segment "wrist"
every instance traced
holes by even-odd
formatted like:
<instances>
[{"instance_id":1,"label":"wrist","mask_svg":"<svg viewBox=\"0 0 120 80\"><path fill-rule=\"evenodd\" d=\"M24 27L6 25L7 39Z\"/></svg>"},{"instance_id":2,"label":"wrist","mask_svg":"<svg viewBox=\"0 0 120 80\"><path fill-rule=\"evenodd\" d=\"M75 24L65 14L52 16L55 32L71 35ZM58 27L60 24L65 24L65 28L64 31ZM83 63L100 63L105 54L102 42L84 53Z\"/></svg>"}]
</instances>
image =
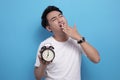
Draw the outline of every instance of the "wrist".
<instances>
[{"instance_id":1,"label":"wrist","mask_svg":"<svg viewBox=\"0 0 120 80\"><path fill-rule=\"evenodd\" d=\"M40 64L40 67L44 69L45 68L48 66L45 64Z\"/></svg>"},{"instance_id":2,"label":"wrist","mask_svg":"<svg viewBox=\"0 0 120 80\"><path fill-rule=\"evenodd\" d=\"M80 37L82 38L78 40L77 43L80 44L84 42L85 42L85 37Z\"/></svg>"},{"instance_id":3,"label":"wrist","mask_svg":"<svg viewBox=\"0 0 120 80\"><path fill-rule=\"evenodd\" d=\"M80 35L76 35L75 39L78 41L82 39L82 36Z\"/></svg>"}]
</instances>

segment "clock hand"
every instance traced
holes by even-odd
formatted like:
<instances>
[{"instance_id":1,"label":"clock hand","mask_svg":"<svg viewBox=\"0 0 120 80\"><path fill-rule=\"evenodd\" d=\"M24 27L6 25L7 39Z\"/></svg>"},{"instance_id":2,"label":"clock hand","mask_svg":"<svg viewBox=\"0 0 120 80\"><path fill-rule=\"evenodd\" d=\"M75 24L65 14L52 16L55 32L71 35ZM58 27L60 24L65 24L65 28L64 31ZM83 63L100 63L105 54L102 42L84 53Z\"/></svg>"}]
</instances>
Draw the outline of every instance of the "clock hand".
<instances>
[{"instance_id":1,"label":"clock hand","mask_svg":"<svg viewBox=\"0 0 120 80\"><path fill-rule=\"evenodd\" d=\"M49 54L49 50L47 56L48 59Z\"/></svg>"}]
</instances>

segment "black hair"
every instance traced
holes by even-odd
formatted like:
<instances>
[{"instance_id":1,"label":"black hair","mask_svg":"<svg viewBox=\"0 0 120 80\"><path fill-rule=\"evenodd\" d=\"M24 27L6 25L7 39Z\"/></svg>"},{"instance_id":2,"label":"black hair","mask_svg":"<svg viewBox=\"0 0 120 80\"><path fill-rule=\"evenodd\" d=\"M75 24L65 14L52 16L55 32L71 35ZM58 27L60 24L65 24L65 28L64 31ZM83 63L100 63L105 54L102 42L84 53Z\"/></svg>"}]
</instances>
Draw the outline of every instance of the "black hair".
<instances>
[{"instance_id":1,"label":"black hair","mask_svg":"<svg viewBox=\"0 0 120 80\"><path fill-rule=\"evenodd\" d=\"M41 24L45 29L47 25L48 26L49 25L48 21L46 17L49 12L54 11L59 11L62 15L62 12L58 7L54 6L48 6L44 11L41 17L41 21L42 19Z\"/></svg>"}]
</instances>

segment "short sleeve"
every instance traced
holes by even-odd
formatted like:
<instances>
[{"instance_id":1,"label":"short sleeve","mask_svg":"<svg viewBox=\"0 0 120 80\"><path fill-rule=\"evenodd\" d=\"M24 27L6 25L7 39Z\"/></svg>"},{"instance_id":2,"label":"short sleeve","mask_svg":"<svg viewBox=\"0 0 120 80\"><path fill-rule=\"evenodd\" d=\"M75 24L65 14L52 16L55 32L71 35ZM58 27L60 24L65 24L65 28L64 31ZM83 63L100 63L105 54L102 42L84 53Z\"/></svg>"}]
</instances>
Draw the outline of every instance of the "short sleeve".
<instances>
[{"instance_id":1,"label":"short sleeve","mask_svg":"<svg viewBox=\"0 0 120 80\"><path fill-rule=\"evenodd\" d=\"M38 56L40 55L40 50L42 46L42 42L39 46L39 49L38 47L36 58L35 67L39 67L40 65L40 61Z\"/></svg>"}]
</instances>

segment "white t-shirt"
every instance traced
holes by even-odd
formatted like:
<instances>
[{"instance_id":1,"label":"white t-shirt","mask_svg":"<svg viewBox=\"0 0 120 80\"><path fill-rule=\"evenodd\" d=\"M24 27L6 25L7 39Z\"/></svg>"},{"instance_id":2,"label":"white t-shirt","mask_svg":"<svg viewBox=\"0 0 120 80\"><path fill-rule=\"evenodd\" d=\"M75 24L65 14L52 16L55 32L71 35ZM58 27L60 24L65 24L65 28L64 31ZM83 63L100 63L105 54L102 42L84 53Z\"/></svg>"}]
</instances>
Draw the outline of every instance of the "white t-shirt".
<instances>
[{"instance_id":1,"label":"white t-shirt","mask_svg":"<svg viewBox=\"0 0 120 80\"><path fill-rule=\"evenodd\" d=\"M63 42L60 42L56 41L53 37L49 37L49 38L42 42L39 47L38 51L35 65L36 67L40 66L40 61L39 63L38 55L40 55L39 50L40 52L41 47L47 44L51 44L54 48L55 56L54 61L53 59L52 63L48 64L45 71L45 78L46 76L45 80L81 80L81 54L83 51L80 45L76 43L78 42L77 41L72 39L73 38L69 38L67 41Z\"/></svg>"}]
</instances>

